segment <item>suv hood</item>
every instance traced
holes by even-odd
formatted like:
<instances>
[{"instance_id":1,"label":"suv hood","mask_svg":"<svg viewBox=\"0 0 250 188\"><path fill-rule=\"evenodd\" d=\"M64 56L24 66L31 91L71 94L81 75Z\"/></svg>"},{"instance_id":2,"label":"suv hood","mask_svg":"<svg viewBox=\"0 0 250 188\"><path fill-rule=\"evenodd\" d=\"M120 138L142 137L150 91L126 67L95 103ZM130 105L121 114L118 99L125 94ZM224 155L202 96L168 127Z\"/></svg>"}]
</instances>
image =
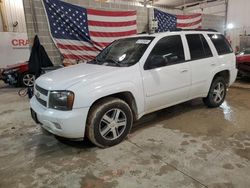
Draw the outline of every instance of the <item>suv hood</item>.
<instances>
[{"instance_id":1,"label":"suv hood","mask_svg":"<svg viewBox=\"0 0 250 188\"><path fill-rule=\"evenodd\" d=\"M117 67L107 66L102 65L88 64L84 63L84 64L75 65L68 67L62 68L45 74L41 76L36 80L36 84L45 89L50 90L65 90L79 82L88 82L89 80L96 79L99 77L114 71L121 68Z\"/></svg>"}]
</instances>

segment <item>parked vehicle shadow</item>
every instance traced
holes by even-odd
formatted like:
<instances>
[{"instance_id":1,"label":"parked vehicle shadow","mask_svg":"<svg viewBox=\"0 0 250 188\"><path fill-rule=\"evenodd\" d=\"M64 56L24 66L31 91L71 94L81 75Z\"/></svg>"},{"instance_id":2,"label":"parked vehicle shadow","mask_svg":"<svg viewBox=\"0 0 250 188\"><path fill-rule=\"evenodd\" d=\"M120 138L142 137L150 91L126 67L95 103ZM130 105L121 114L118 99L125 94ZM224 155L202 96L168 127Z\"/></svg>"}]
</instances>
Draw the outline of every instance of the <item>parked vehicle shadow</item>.
<instances>
[{"instance_id":1,"label":"parked vehicle shadow","mask_svg":"<svg viewBox=\"0 0 250 188\"><path fill-rule=\"evenodd\" d=\"M132 128L130 133L132 134L143 129L146 129L155 125L156 124L174 117L177 117L182 114L185 113L199 109L204 109L207 107L203 104L201 99L196 99L184 103L167 108L166 108L162 110L151 113L144 116L139 120L135 122ZM80 149L86 149L95 148L96 146L90 142L87 138L83 138L85 139L81 141L76 141L56 136L54 137L61 143L67 146L68 146Z\"/></svg>"},{"instance_id":2,"label":"parked vehicle shadow","mask_svg":"<svg viewBox=\"0 0 250 188\"><path fill-rule=\"evenodd\" d=\"M80 149L85 149L97 147L87 138L82 139L84 140L72 140L65 138L57 136L54 137L61 143L68 146Z\"/></svg>"},{"instance_id":3,"label":"parked vehicle shadow","mask_svg":"<svg viewBox=\"0 0 250 188\"><path fill-rule=\"evenodd\" d=\"M144 129L153 126L153 125L172 118L177 117L184 113L185 113L199 109L203 109L207 108L203 103L201 99L199 98L200 99L195 99L190 101L166 108L152 113L146 115L136 122L134 124L132 128L131 133L134 133L140 130L140 129Z\"/></svg>"},{"instance_id":4,"label":"parked vehicle shadow","mask_svg":"<svg viewBox=\"0 0 250 188\"><path fill-rule=\"evenodd\" d=\"M250 84L250 77L244 76L240 77L237 77L237 81L239 81L243 83L246 83Z\"/></svg>"}]
</instances>

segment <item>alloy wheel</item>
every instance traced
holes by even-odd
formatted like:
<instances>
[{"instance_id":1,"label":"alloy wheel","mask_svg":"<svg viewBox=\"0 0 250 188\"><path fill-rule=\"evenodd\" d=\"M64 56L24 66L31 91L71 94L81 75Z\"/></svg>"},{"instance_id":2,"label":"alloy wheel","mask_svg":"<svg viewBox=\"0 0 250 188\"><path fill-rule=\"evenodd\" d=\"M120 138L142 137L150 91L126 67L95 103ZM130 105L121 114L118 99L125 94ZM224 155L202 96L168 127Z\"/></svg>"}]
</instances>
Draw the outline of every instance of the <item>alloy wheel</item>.
<instances>
[{"instance_id":1,"label":"alloy wheel","mask_svg":"<svg viewBox=\"0 0 250 188\"><path fill-rule=\"evenodd\" d=\"M23 83L25 86L32 87L34 85L35 77L33 74L25 74L23 78Z\"/></svg>"},{"instance_id":2,"label":"alloy wheel","mask_svg":"<svg viewBox=\"0 0 250 188\"><path fill-rule=\"evenodd\" d=\"M223 84L224 83L218 82L215 87L213 93L213 99L215 103L219 103L223 100L225 93L225 88Z\"/></svg>"},{"instance_id":3,"label":"alloy wheel","mask_svg":"<svg viewBox=\"0 0 250 188\"><path fill-rule=\"evenodd\" d=\"M114 140L120 137L123 133L126 127L127 123L127 118L125 114L122 110L117 108L114 108L105 113L101 119L99 126L99 129L100 133L104 139L109 140Z\"/></svg>"}]
</instances>

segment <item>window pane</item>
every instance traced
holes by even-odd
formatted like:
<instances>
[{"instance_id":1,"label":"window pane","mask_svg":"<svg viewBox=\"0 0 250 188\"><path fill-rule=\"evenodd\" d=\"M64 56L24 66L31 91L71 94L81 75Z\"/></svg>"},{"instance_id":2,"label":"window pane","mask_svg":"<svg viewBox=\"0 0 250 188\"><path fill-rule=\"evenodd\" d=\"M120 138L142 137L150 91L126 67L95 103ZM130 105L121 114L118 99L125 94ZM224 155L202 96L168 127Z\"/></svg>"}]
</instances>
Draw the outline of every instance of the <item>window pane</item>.
<instances>
[{"instance_id":1,"label":"window pane","mask_svg":"<svg viewBox=\"0 0 250 188\"><path fill-rule=\"evenodd\" d=\"M166 65L169 65L184 62L185 60L184 52L181 37L178 35L173 35L175 36L170 36L160 39L151 52L148 58L148 60L150 60L152 56L161 56L165 59L166 63Z\"/></svg>"},{"instance_id":2,"label":"window pane","mask_svg":"<svg viewBox=\"0 0 250 188\"><path fill-rule=\"evenodd\" d=\"M186 35L186 36L189 47L191 58L192 60L204 58L213 56L212 55L212 53L210 49L206 40L203 35L199 34L190 34Z\"/></svg>"},{"instance_id":3,"label":"window pane","mask_svg":"<svg viewBox=\"0 0 250 188\"><path fill-rule=\"evenodd\" d=\"M223 35L219 34L211 34L207 35L209 36L213 43L219 55L227 54L228 53L232 53L233 51L229 43L225 37Z\"/></svg>"}]
</instances>

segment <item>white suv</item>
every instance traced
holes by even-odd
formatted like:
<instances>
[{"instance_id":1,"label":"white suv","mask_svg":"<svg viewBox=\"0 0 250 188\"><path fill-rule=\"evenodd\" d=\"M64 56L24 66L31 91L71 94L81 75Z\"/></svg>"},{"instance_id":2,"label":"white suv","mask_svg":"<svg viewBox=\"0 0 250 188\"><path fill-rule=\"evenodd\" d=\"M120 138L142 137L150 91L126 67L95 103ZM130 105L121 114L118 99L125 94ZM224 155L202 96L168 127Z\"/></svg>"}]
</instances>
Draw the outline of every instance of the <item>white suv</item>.
<instances>
[{"instance_id":1,"label":"white suv","mask_svg":"<svg viewBox=\"0 0 250 188\"><path fill-rule=\"evenodd\" d=\"M195 98L202 97L205 104L209 107L219 107L223 102L226 95L227 87L235 81L237 72L235 61L235 56L230 46L224 36L219 33L211 31L176 31L150 35L146 34L117 40L103 50L94 60L87 63L60 69L46 74L38 78L35 85L35 94L31 101L31 112L33 119L48 131L56 135L68 138L82 138L86 136L95 144L100 147L107 147L120 143L127 135L132 127L133 121L137 120L146 114L155 111Z\"/></svg>"}]
</instances>

